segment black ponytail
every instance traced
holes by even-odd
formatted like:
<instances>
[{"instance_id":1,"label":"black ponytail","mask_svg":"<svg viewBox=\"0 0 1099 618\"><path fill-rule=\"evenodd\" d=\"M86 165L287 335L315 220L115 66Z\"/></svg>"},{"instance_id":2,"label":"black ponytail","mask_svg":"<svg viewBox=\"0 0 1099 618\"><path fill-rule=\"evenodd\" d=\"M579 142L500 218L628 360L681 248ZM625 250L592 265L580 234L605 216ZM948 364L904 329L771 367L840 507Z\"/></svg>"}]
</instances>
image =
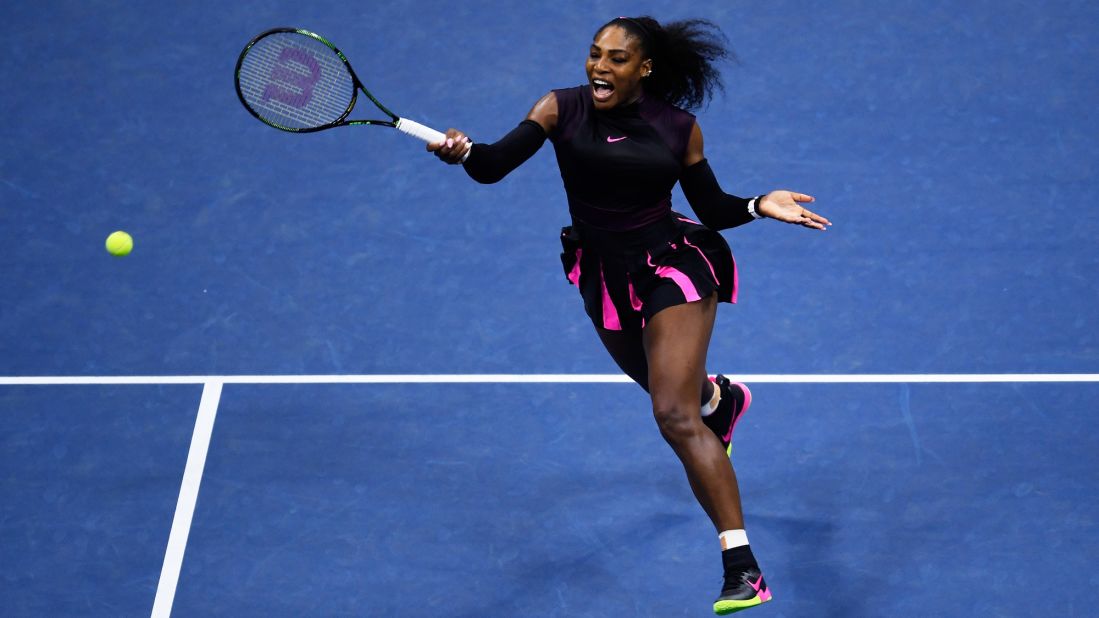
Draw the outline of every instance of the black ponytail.
<instances>
[{"instance_id":1,"label":"black ponytail","mask_svg":"<svg viewBox=\"0 0 1099 618\"><path fill-rule=\"evenodd\" d=\"M676 21L663 25L647 15L635 18L621 17L612 20L599 29L599 32L612 25L624 28L628 34L638 39L644 56L652 60L652 73L642 81L645 93L687 110L694 110L708 101L716 90L724 91L719 70L715 66L716 61L727 58L735 61L735 57L727 47L727 40L718 27L710 21L699 19Z\"/></svg>"}]
</instances>

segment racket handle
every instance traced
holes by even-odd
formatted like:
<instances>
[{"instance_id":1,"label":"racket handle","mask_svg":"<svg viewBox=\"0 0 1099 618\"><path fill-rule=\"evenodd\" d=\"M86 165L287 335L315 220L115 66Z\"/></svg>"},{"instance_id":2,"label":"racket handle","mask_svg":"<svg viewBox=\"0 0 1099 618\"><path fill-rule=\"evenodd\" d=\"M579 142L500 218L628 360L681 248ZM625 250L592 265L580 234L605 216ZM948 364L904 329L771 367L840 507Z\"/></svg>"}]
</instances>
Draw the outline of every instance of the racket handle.
<instances>
[{"instance_id":1,"label":"racket handle","mask_svg":"<svg viewBox=\"0 0 1099 618\"><path fill-rule=\"evenodd\" d=\"M400 118L396 123L396 128L400 131L406 134L419 139L429 144L444 142L447 139L445 134L419 123L406 118ZM468 158L471 151L471 146L465 153L460 161L464 162Z\"/></svg>"},{"instance_id":2,"label":"racket handle","mask_svg":"<svg viewBox=\"0 0 1099 618\"><path fill-rule=\"evenodd\" d=\"M400 118L396 123L396 128L400 131L406 134L419 139L430 144L439 143L446 140L446 135L436 130L406 118Z\"/></svg>"}]
</instances>

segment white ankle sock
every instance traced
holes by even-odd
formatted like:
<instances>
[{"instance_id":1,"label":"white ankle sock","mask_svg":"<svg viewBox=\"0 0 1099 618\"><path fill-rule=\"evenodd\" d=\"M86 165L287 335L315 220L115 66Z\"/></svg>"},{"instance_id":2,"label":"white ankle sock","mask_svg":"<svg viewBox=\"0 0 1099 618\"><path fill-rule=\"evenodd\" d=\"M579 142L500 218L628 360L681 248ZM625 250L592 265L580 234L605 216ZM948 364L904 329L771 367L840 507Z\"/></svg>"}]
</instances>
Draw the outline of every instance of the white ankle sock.
<instances>
[{"instance_id":1,"label":"white ankle sock","mask_svg":"<svg viewBox=\"0 0 1099 618\"><path fill-rule=\"evenodd\" d=\"M727 530L720 533L719 538L723 550L749 545L745 530L741 529L735 530Z\"/></svg>"},{"instance_id":2,"label":"white ankle sock","mask_svg":"<svg viewBox=\"0 0 1099 618\"><path fill-rule=\"evenodd\" d=\"M704 417L708 416L716 410L721 400L720 387L714 382L713 390L713 394L709 402L701 406L701 415Z\"/></svg>"}]
</instances>

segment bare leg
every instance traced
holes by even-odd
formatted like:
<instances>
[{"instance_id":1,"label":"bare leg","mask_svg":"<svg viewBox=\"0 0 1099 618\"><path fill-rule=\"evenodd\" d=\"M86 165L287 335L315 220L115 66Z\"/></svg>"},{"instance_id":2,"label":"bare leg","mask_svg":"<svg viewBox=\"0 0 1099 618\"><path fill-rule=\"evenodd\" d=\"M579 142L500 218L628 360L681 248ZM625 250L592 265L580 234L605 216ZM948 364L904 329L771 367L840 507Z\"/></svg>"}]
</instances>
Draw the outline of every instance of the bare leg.
<instances>
[{"instance_id":1,"label":"bare leg","mask_svg":"<svg viewBox=\"0 0 1099 618\"><path fill-rule=\"evenodd\" d=\"M649 369L641 333L637 331L614 331L596 327L597 332L603 344L621 370L638 384L649 393ZM702 382L700 403L704 404L710 401L713 395L714 384L704 374Z\"/></svg>"},{"instance_id":2,"label":"bare leg","mask_svg":"<svg viewBox=\"0 0 1099 618\"><path fill-rule=\"evenodd\" d=\"M698 403L701 398L700 385L706 382L705 360L716 314L716 297L712 295L706 299L665 309L654 316L644 329L642 337L648 363L648 385L654 413L662 435L682 462L692 490L718 531L744 528L738 487L734 471L720 443L702 422L698 410Z\"/></svg>"}]
</instances>

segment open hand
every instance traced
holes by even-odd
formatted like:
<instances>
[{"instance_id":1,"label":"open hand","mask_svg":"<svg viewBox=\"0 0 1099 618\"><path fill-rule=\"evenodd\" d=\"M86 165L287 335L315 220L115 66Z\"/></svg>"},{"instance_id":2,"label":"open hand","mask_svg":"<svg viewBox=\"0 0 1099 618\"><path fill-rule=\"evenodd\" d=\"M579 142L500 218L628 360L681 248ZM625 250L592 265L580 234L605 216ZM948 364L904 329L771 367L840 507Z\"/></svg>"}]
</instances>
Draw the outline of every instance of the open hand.
<instances>
[{"instance_id":1,"label":"open hand","mask_svg":"<svg viewBox=\"0 0 1099 618\"><path fill-rule=\"evenodd\" d=\"M814 202L814 198L808 195L784 190L776 190L762 197L757 204L756 209L758 213L764 216L788 223L801 225L813 229L824 230L832 223L826 218L810 211L801 204Z\"/></svg>"}]
</instances>

